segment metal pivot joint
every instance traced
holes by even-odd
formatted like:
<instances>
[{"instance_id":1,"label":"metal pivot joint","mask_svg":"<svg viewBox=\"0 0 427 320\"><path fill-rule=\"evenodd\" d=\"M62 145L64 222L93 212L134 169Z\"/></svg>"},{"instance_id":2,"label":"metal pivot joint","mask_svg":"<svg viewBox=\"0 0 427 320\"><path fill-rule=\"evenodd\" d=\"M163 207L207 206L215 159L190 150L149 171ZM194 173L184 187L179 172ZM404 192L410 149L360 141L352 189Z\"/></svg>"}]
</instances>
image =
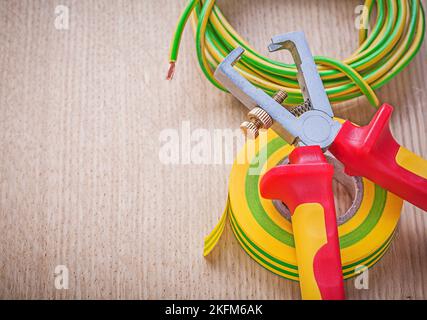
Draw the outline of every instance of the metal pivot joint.
<instances>
[{"instance_id":1,"label":"metal pivot joint","mask_svg":"<svg viewBox=\"0 0 427 320\"><path fill-rule=\"evenodd\" d=\"M219 81L250 110L258 107L263 109L272 119L272 124L271 128L290 144L297 144L309 146L318 144L322 149L326 149L331 145L340 129L341 125L333 119L333 112L308 44L303 32L294 32L274 37L269 47L271 52L283 49L289 50L292 55L298 70L298 80L306 104L298 107L292 112L288 110L262 90L257 88L241 75L233 66L240 59L244 52L244 48L238 47L229 54L218 67L215 73L215 77Z\"/></svg>"}]
</instances>

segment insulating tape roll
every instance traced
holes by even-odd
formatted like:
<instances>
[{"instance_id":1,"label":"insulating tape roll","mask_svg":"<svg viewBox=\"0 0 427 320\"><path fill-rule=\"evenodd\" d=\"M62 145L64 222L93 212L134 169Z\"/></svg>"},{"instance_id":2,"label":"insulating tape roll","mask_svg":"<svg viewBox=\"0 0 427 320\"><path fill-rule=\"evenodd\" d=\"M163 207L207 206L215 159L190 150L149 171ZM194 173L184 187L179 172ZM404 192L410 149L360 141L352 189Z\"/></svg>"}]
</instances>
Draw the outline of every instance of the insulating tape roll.
<instances>
[{"instance_id":1,"label":"insulating tape roll","mask_svg":"<svg viewBox=\"0 0 427 320\"><path fill-rule=\"evenodd\" d=\"M237 159L248 159L245 161L235 162L231 174L229 184L229 195L225 211L218 224L205 240L204 255L208 255L218 242L223 231L228 217L233 231L242 248L255 260L264 267L273 272L288 279L298 281L298 270L291 223L279 212L273 201L264 199L259 195L259 182L264 172L282 162L292 151L293 147L289 145L273 131L269 130L264 139L258 139L252 144L246 144ZM400 198L376 185L367 179L362 178L363 190L362 198L356 212L346 221L338 227L344 278L346 279L356 275L355 269L372 266L381 259L391 244L399 220L403 202ZM253 174L254 165L261 169L257 174ZM249 147L256 151L250 152ZM262 158L261 154L267 155Z\"/></svg>"}]
</instances>

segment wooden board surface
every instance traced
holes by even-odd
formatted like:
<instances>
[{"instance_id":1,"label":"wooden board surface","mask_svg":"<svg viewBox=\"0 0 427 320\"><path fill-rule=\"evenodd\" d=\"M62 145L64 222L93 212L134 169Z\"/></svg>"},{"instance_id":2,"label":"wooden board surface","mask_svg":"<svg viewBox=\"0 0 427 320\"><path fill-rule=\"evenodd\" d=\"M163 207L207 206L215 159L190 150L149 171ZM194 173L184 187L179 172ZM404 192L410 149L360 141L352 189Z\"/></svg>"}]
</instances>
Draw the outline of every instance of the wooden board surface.
<instances>
[{"instance_id":1,"label":"wooden board surface","mask_svg":"<svg viewBox=\"0 0 427 320\"><path fill-rule=\"evenodd\" d=\"M188 120L192 129L237 128L245 116L245 109L232 97L217 90L202 75L197 64L191 28L186 29L176 76L173 82L165 82L169 41L185 1L84 0L1 0L0 8L0 298L50 299L54 298L211 299L299 299L299 289L296 283L282 279L259 266L241 249L228 226L218 247L207 260L202 257L203 238L216 223L225 203L230 165L164 165L159 162L160 134L166 129L178 129ZM357 31L354 26L356 0L284 1L264 0L220 1L221 8L236 29L261 52L267 54L265 46L271 35L297 29L306 31L314 53L340 58L348 56L357 46ZM405 203L398 234L389 252L370 272L369 290L356 290L352 280L346 282L347 297L354 299L426 299L427 292L427 214ZM426 84L427 80L426 45L408 68L378 93L381 99L397 107L391 123L398 141L427 158ZM364 98L336 107L338 115L365 125L374 112ZM64 4L70 9L70 30L56 30L55 25L55 7ZM64 264L69 270L69 290L58 290L55 286L55 267Z\"/></svg>"}]
</instances>

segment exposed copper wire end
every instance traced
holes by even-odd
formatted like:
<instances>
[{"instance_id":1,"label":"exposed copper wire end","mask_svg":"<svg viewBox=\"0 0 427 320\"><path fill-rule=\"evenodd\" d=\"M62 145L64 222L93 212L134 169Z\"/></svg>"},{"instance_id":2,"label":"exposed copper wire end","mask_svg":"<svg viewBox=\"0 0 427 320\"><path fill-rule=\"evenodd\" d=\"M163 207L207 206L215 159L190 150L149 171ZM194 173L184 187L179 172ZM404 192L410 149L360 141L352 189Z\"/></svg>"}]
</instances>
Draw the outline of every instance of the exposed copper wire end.
<instances>
[{"instance_id":1,"label":"exposed copper wire end","mask_svg":"<svg viewBox=\"0 0 427 320\"><path fill-rule=\"evenodd\" d=\"M172 80L175 72L175 64L177 63L173 62L170 62L170 64L167 75L166 80Z\"/></svg>"}]
</instances>

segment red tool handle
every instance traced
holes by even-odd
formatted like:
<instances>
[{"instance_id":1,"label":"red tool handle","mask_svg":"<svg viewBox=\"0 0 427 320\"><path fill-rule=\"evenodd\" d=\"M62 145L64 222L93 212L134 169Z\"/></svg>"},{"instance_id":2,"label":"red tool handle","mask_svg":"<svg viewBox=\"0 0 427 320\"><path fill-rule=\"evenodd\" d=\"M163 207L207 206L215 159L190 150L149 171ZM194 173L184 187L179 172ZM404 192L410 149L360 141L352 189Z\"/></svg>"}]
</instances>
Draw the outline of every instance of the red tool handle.
<instances>
[{"instance_id":1,"label":"red tool handle","mask_svg":"<svg viewBox=\"0 0 427 320\"><path fill-rule=\"evenodd\" d=\"M290 155L290 164L276 167L265 174L261 181L260 186L261 195L265 198L282 200L290 209L298 266L301 291L303 299L315 300L319 299L330 300L337 300L345 298L339 243L334 201L332 189L333 166L328 163L319 146L297 147Z\"/></svg>"},{"instance_id":2,"label":"red tool handle","mask_svg":"<svg viewBox=\"0 0 427 320\"><path fill-rule=\"evenodd\" d=\"M344 123L342 128L330 148L331 153L344 164L346 173L353 176L362 176L367 178L377 184L420 208L427 211L427 161L404 148L399 145L393 137L390 130L389 123L393 108L389 104L384 104L376 114L369 125L364 127L357 127L348 121Z\"/></svg>"}]
</instances>

